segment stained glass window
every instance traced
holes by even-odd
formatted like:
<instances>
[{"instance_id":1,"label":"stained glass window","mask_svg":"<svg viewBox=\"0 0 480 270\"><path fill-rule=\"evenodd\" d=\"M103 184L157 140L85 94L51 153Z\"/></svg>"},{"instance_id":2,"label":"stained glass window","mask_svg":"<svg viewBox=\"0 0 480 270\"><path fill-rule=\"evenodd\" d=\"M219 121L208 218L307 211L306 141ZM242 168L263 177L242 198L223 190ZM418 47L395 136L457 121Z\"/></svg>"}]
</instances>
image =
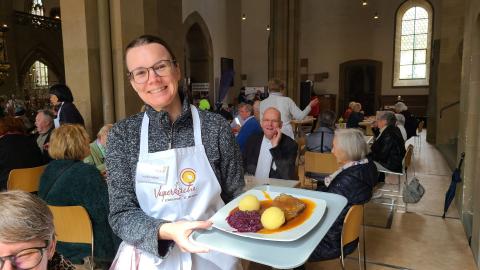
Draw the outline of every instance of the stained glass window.
<instances>
[{"instance_id":1,"label":"stained glass window","mask_svg":"<svg viewBox=\"0 0 480 270\"><path fill-rule=\"evenodd\" d=\"M402 24L400 54L400 70L399 79L421 79L426 78L426 58L428 31L428 14L426 10L421 7L412 7L405 12L402 19Z\"/></svg>"},{"instance_id":2,"label":"stained glass window","mask_svg":"<svg viewBox=\"0 0 480 270\"><path fill-rule=\"evenodd\" d=\"M42 0L33 0L32 5L31 14L40 16L44 16L44 10Z\"/></svg>"},{"instance_id":3,"label":"stained glass window","mask_svg":"<svg viewBox=\"0 0 480 270\"><path fill-rule=\"evenodd\" d=\"M430 42L432 34L432 20L433 12L431 6L427 1L417 0L408 0L400 6L397 13L396 26L395 51L393 86L424 86L429 84L430 61L429 57L430 53Z\"/></svg>"},{"instance_id":4,"label":"stained glass window","mask_svg":"<svg viewBox=\"0 0 480 270\"><path fill-rule=\"evenodd\" d=\"M43 88L48 87L49 85L48 72L48 66L43 63L39 61L35 61L32 66L31 66L27 75L26 82L32 89Z\"/></svg>"}]
</instances>

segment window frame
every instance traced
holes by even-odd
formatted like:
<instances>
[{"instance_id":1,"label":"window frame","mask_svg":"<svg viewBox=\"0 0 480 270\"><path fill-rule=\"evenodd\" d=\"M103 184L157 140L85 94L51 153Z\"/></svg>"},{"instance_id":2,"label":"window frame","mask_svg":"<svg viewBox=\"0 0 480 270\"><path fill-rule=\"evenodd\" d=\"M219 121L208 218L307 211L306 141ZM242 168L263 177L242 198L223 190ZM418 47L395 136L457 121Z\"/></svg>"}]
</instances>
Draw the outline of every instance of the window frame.
<instances>
[{"instance_id":1,"label":"window frame","mask_svg":"<svg viewBox=\"0 0 480 270\"><path fill-rule=\"evenodd\" d=\"M429 85L431 64L431 52L433 40L433 32L434 12L433 7L429 1L425 0L407 0L400 5L395 13L394 32L393 60L392 71L392 88L402 88L406 87L410 88L415 87L428 87ZM425 78L417 79L400 79L400 58L401 54L402 20L405 13L413 7L420 7L425 9L428 14L428 24L427 43L425 64L426 64Z\"/></svg>"}]
</instances>

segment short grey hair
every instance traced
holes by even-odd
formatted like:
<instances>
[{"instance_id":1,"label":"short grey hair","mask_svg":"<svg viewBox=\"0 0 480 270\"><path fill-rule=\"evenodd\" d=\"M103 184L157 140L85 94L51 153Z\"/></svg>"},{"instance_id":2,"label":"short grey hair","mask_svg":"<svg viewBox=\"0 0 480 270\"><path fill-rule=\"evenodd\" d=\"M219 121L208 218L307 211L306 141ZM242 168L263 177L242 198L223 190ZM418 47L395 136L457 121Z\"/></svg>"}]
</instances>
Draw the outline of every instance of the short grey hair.
<instances>
[{"instance_id":1,"label":"short grey hair","mask_svg":"<svg viewBox=\"0 0 480 270\"><path fill-rule=\"evenodd\" d=\"M250 114L251 116L253 113L253 109L252 105L251 105L247 103L240 103L238 107L239 109L241 108L245 108Z\"/></svg>"},{"instance_id":2,"label":"short grey hair","mask_svg":"<svg viewBox=\"0 0 480 270\"><path fill-rule=\"evenodd\" d=\"M324 110L326 111L322 111L319 116L319 126L323 127L327 127L333 129L334 129L334 125L336 120L336 113L330 110Z\"/></svg>"},{"instance_id":3,"label":"short grey hair","mask_svg":"<svg viewBox=\"0 0 480 270\"><path fill-rule=\"evenodd\" d=\"M405 125L405 117L401 114L397 114L399 113L395 114L396 120L397 120L397 124L404 125Z\"/></svg>"},{"instance_id":4,"label":"short grey hair","mask_svg":"<svg viewBox=\"0 0 480 270\"><path fill-rule=\"evenodd\" d=\"M394 106L394 108L396 112L400 112L408 110L408 107L402 102L397 102Z\"/></svg>"},{"instance_id":5,"label":"short grey hair","mask_svg":"<svg viewBox=\"0 0 480 270\"><path fill-rule=\"evenodd\" d=\"M48 123L53 123L53 119L55 118L53 114L50 110L39 110L38 109L37 114L42 113L46 121L50 122Z\"/></svg>"},{"instance_id":6,"label":"short grey hair","mask_svg":"<svg viewBox=\"0 0 480 270\"><path fill-rule=\"evenodd\" d=\"M0 218L0 242L9 243L25 242L33 240L37 240L52 241L54 237L55 228L54 230L53 216L46 203L36 196L23 191L7 191L5 192L0 192L0 208L2 212L2 218Z\"/></svg>"},{"instance_id":7,"label":"short grey hair","mask_svg":"<svg viewBox=\"0 0 480 270\"><path fill-rule=\"evenodd\" d=\"M357 129L337 129L335 132L335 138L334 136L336 142L335 147L339 149L340 151L344 153L345 157L341 157L346 161L356 161L364 159L368 153L369 149L365 140L363 133Z\"/></svg>"},{"instance_id":8,"label":"short grey hair","mask_svg":"<svg viewBox=\"0 0 480 270\"><path fill-rule=\"evenodd\" d=\"M397 120L394 113L390 111L380 111L377 116L377 119L380 120L386 120L388 126L395 126Z\"/></svg>"}]
</instances>

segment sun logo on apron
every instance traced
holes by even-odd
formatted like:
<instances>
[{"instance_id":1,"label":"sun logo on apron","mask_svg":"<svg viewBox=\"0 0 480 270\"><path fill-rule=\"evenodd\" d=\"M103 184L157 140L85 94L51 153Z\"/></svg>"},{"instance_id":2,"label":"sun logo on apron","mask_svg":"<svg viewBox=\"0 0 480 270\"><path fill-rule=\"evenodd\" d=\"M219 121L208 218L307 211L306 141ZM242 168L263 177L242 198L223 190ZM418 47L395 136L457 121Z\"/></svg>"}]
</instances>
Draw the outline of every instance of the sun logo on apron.
<instances>
[{"instance_id":1,"label":"sun logo on apron","mask_svg":"<svg viewBox=\"0 0 480 270\"><path fill-rule=\"evenodd\" d=\"M182 183L188 186L192 185L193 183L196 179L196 171L190 168L186 168L188 169L183 169L180 174L180 179Z\"/></svg>"}]
</instances>

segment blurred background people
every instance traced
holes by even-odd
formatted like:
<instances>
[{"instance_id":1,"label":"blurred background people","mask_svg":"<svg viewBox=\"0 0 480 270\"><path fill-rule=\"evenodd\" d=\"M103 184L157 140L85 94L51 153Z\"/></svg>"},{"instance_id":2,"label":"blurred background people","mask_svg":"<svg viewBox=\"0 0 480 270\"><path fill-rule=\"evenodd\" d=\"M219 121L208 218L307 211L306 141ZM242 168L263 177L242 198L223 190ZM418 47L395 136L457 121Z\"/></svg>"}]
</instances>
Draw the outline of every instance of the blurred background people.
<instances>
[{"instance_id":1,"label":"blurred background people","mask_svg":"<svg viewBox=\"0 0 480 270\"><path fill-rule=\"evenodd\" d=\"M407 135L405 127L404 128L405 122L405 117L401 114L396 113L395 116L397 121L396 122L396 126L400 131L402 135L403 140L406 141L407 139Z\"/></svg>"},{"instance_id":2,"label":"blurred background people","mask_svg":"<svg viewBox=\"0 0 480 270\"><path fill-rule=\"evenodd\" d=\"M107 186L96 167L82 162L85 157L89 155L89 137L84 127L79 125L65 124L54 130L51 136L48 152L54 160L49 163L41 178L38 195L50 205L60 206L79 205L86 209L91 219L94 235L94 261L100 267L108 267L113 259L119 244L119 240L113 233L108 222L109 207ZM65 243L59 242L57 246L58 251L75 264L82 264L85 257L89 256L91 250L89 244Z\"/></svg>"},{"instance_id":3,"label":"blurred background people","mask_svg":"<svg viewBox=\"0 0 480 270\"><path fill-rule=\"evenodd\" d=\"M313 133L309 134L306 138L306 147L308 151L319 152L323 153L324 152L331 152L333 144L336 116L335 112L329 110L325 110L320 113L318 121L319 126Z\"/></svg>"},{"instance_id":4,"label":"blurred background people","mask_svg":"<svg viewBox=\"0 0 480 270\"><path fill-rule=\"evenodd\" d=\"M36 133L34 135L36 141L39 148L42 153L45 162L49 162L51 159L48 154L48 146L51 134L54 129L53 119L54 117L51 111L47 110L39 110L35 118Z\"/></svg>"},{"instance_id":5,"label":"blurred background people","mask_svg":"<svg viewBox=\"0 0 480 270\"><path fill-rule=\"evenodd\" d=\"M8 116L6 116L0 119L0 190L3 190L7 188L7 182L9 174L12 169L23 168L27 168L39 166L43 164L43 158L41 152L33 138L33 137L26 135L25 128L21 119Z\"/></svg>"},{"instance_id":6,"label":"blurred background people","mask_svg":"<svg viewBox=\"0 0 480 270\"><path fill-rule=\"evenodd\" d=\"M318 98L313 98L303 111L299 109L295 102L291 98L283 96L282 91L286 90L285 89L285 82L279 79L275 78L269 81L269 97L264 100L260 102L260 118L262 119L264 113L268 108L273 107L277 109L281 113L282 128L282 132L294 140L294 134L293 129L290 123L291 119L301 120L306 117L311 110L312 106L316 106L318 103Z\"/></svg>"},{"instance_id":7,"label":"blurred background people","mask_svg":"<svg viewBox=\"0 0 480 270\"><path fill-rule=\"evenodd\" d=\"M76 268L71 263L63 258L60 254L55 252L56 246L55 232L53 216L46 203L36 196L26 192L20 191L10 191L6 192L0 192L0 207L2 214L0 221L0 269L4 270L13 269L52 270L71 270Z\"/></svg>"},{"instance_id":8,"label":"blurred background people","mask_svg":"<svg viewBox=\"0 0 480 270\"><path fill-rule=\"evenodd\" d=\"M355 102L353 105L352 112L351 112L347 121L347 128L360 128L359 123L363 121L364 117L363 111L362 113L361 110L362 107L360 103Z\"/></svg>"},{"instance_id":9,"label":"blurred background people","mask_svg":"<svg viewBox=\"0 0 480 270\"><path fill-rule=\"evenodd\" d=\"M105 163L105 151L107 140L108 134L113 125L111 124L106 124L101 128L97 134L97 139L90 144L90 154L84 160L84 162L93 165L100 171L103 176L106 170Z\"/></svg>"},{"instance_id":10,"label":"blurred background people","mask_svg":"<svg viewBox=\"0 0 480 270\"><path fill-rule=\"evenodd\" d=\"M239 105L239 115L243 121L243 125L237 135L236 140L240 147L241 152L244 152L245 145L249 137L254 134L261 132L262 130L259 123L253 115L253 109L252 105L243 103Z\"/></svg>"},{"instance_id":11,"label":"blurred background people","mask_svg":"<svg viewBox=\"0 0 480 270\"><path fill-rule=\"evenodd\" d=\"M56 113L56 117L54 120L54 125L56 129L62 124L70 123L71 124L77 124L84 125L84 120L80 113L76 107L73 103L74 99L70 89L67 85L61 84L57 84L50 87L49 91L51 104L54 106Z\"/></svg>"},{"instance_id":12,"label":"blurred background people","mask_svg":"<svg viewBox=\"0 0 480 270\"><path fill-rule=\"evenodd\" d=\"M407 136L407 140L412 137L416 136L416 132L418 124L417 120L414 115L410 112L404 102L397 102L395 105L394 109L396 113L402 114L405 118L405 124L404 124Z\"/></svg>"},{"instance_id":13,"label":"blurred background people","mask_svg":"<svg viewBox=\"0 0 480 270\"><path fill-rule=\"evenodd\" d=\"M390 111L381 111L377 113L377 118L376 123L380 131L380 133L371 146L371 152L369 157L387 169L396 172L402 172L402 162L406 152L404 141L399 129L396 126L396 119L394 113ZM385 176L382 172L380 175L379 181L384 181Z\"/></svg>"},{"instance_id":14,"label":"blurred background people","mask_svg":"<svg viewBox=\"0 0 480 270\"><path fill-rule=\"evenodd\" d=\"M349 119L350 115L353 112L353 108L356 103L355 101L351 101L348 106L348 107L344 113L343 114L343 119L345 122Z\"/></svg>"}]
</instances>

